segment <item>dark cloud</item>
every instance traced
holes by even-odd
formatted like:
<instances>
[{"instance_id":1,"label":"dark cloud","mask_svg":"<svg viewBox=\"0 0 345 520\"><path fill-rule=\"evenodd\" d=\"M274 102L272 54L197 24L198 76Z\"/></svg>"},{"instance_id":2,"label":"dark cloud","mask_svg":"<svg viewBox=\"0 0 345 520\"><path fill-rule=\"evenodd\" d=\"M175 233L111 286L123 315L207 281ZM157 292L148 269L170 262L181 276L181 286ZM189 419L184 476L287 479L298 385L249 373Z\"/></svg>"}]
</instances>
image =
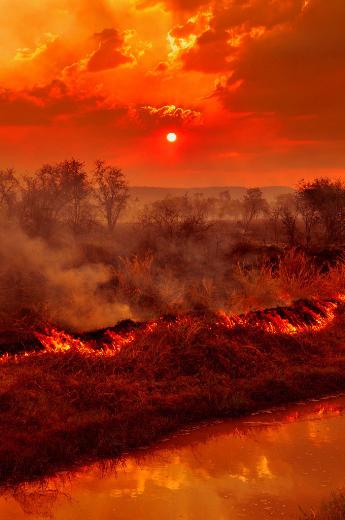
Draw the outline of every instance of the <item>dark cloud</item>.
<instances>
[{"instance_id":1,"label":"dark cloud","mask_svg":"<svg viewBox=\"0 0 345 520\"><path fill-rule=\"evenodd\" d=\"M274 113L279 117L284 126L296 136L328 138L345 137L344 119L345 113L345 41L342 22L345 18L345 2L341 0L333 0L326 4L321 0L311 0L299 17L291 24L268 31L260 38L247 42L240 51L234 64L234 71L229 78L226 85L218 87L217 94L227 108L233 111L249 111L257 113ZM233 88L237 83L239 88Z\"/></svg>"},{"instance_id":2,"label":"dark cloud","mask_svg":"<svg viewBox=\"0 0 345 520\"><path fill-rule=\"evenodd\" d=\"M198 35L194 46L181 53L181 57L185 70L196 70L201 72L210 73L222 72L232 70L234 59L248 42L257 39L257 36L276 27L281 27L291 23L300 15L304 0L234 0L214 3L208 26L202 33L196 31L196 23L192 20L173 29L170 34L177 37L184 37L189 34Z\"/></svg>"},{"instance_id":3,"label":"dark cloud","mask_svg":"<svg viewBox=\"0 0 345 520\"><path fill-rule=\"evenodd\" d=\"M103 96L71 91L66 84L58 79L46 85L37 87L24 91L13 91L7 90L0 93L0 125L7 126L33 126L50 125L57 122L82 126L107 127L116 128L125 135L138 135L149 132L159 127L165 127L173 124L177 127L186 126L192 126L201 124L202 117L200 112L194 109L177 107L173 105L158 107L148 105L140 106L127 104L111 103Z\"/></svg>"},{"instance_id":4,"label":"dark cloud","mask_svg":"<svg viewBox=\"0 0 345 520\"><path fill-rule=\"evenodd\" d=\"M226 31L210 29L206 31L197 39L196 43L193 47L182 53L181 57L183 64L185 70L194 70L206 73L215 73L229 70L229 58L233 51L230 45L228 44L229 36Z\"/></svg>"},{"instance_id":5,"label":"dark cloud","mask_svg":"<svg viewBox=\"0 0 345 520\"><path fill-rule=\"evenodd\" d=\"M56 80L44 86L39 86L26 90L16 91L7 89L0 92L0 125L28 126L29 125L48 125L58 120L63 121L94 120L97 124L97 120L114 119L122 115L123 108L119 107L107 106L106 100L100 95L96 95L72 92L63 81Z\"/></svg>"},{"instance_id":6,"label":"dark cloud","mask_svg":"<svg viewBox=\"0 0 345 520\"><path fill-rule=\"evenodd\" d=\"M289 23L293 20L300 14L304 4L304 0L234 0L230 1L216 3L215 14L213 22L215 30L225 29L230 30L237 27L250 28L258 26L263 26L269 29L277 25Z\"/></svg>"},{"instance_id":7,"label":"dark cloud","mask_svg":"<svg viewBox=\"0 0 345 520\"><path fill-rule=\"evenodd\" d=\"M98 49L92 53L87 62L87 70L90 72L98 72L103 70L112 69L124 64L134 62L134 57L127 54L123 51L124 40L122 35L115 29L105 29L101 32L94 35L99 44Z\"/></svg>"}]
</instances>

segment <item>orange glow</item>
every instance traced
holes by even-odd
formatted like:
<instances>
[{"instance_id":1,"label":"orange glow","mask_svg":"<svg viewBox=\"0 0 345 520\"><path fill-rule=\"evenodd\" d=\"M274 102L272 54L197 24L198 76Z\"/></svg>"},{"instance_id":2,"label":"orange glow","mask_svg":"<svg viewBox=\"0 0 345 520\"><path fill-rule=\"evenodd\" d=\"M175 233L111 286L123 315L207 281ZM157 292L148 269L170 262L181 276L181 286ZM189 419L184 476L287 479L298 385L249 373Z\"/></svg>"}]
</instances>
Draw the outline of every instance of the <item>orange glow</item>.
<instances>
[{"instance_id":1,"label":"orange glow","mask_svg":"<svg viewBox=\"0 0 345 520\"><path fill-rule=\"evenodd\" d=\"M343 72L343 20L345 16L345 3L341 0L331 2L283 0L271 6L269 2L213 2L209 0L120 0L116 1L56 0L17 2L2 0L1 7L7 26L2 28L0 67L0 153L4 167L12 166L21 172L73 156L90 164L97 156L118 163L133 185L187 186L234 185L295 185L301 178L314 179L316 169L319 176L345 177L343 116L345 79ZM168 132L192 136L185 150L179 147L178 164L166 153L156 153L162 143L154 136L166 136Z\"/></svg>"}]
</instances>

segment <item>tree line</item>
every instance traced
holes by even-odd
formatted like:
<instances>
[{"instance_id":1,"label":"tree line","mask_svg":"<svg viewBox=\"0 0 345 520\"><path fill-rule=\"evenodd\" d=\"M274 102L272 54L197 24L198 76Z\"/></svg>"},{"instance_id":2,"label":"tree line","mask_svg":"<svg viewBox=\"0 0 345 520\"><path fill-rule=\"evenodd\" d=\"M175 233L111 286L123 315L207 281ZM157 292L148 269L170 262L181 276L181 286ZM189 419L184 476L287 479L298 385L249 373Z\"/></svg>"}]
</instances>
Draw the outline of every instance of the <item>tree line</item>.
<instances>
[{"instance_id":1,"label":"tree line","mask_svg":"<svg viewBox=\"0 0 345 520\"><path fill-rule=\"evenodd\" d=\"M109 231L113 231L121 213L126 206L129 195L128 183L121 169L111 166L100 160L96 162L91 172L87 174L84 163L74 159L70 159L54 164L46 164L33 173L20 179L13 169L0 169L0 205L3 216L18 218L24 229L34 235L48 235L57 223L66 224L74 232L90 228L98 218L105 223Z\"/></svg>"},{"instance_id":2,"label":"tree line","mask_svg":"<svg viewBox=\"0 0 345 520\"><path fill-rule=\"evenodd\" d=\"M309 182L301 181L293 193L279 195L274 202L268 203L259 188L248 188L241 199L233 199L227 190L220 192L218 197L206 197L201 193L176 197L169 197L154 202L137 211L133 218L142 229L168 240L193 239L203 239L215 223L229 222L238 232L238 236L244 238L258 238L268 234L271 241L295 246L302 243L308 247L314 244L328 245L345 243L345 185L342 181L325 178L319 178ZM84 163L73 158L53 164L46 164L31 174L20 178L13 169L0 169L0 213L7 218L16 218L30 235L48 236L57 225L66 226L76 233L89 230L96 225L105 226L111 234L129 202L129 188L127 180L122 170L101 160L96 161L91 171L87 172Z\"/></svg>"},{"instance_id":3,"label":"tree line","mask_svg":"<svg viewBox=\"0 0 345 520\"><path fill-rule=\"evenodd\" d=\"M229 191L222 191L218 197L205 197L201 194L181 197L171 197L153 203L142 212L141 223L148 228L155 229L157 233L168 238L199 238L206 234L213 224L221 222L230 222L233 229L237 230L237 238L261 240L264 234L268 241L295 246L302 244L308 247L315 245L345 244L345 185L340 181L333 181L327 178L320 178L310 182L301 181L294 192L280 195L269 204L259 188L248 188L241 199L233 199Z\"/></svg>"}]
</instances>

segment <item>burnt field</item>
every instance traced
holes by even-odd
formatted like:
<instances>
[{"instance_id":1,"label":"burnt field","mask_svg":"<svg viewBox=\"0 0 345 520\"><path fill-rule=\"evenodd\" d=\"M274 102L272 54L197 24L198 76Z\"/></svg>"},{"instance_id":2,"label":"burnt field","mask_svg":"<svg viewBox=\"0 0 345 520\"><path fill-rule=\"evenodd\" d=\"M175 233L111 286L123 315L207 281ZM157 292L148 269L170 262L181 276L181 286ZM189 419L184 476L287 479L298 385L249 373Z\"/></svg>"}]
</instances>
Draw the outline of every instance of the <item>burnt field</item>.
<instances>
[{"instance_id":1,"label":"burnt field","mask_svg":"<svg viewBox=\"0 0 345 520\"><path fill-rule=\"evenodd\" d=\"M171 197L143 206L142 202L129 199L127 182L121 171L98 161L92 172L87 172L83 163L73 160L45 166L21 181L12 170L0 171L0 178L5 191L0 217L0 481L3 485L37 478L98 459L119 457L124 452L153 442L161 436L197 421L238 415L292 401L345 390L345 233L344 229L345 185L322 178L299 186L296 191L267 202L259 188L248 189L241 200L232 199L228 191L219 193L217 197L195 196Z\"/></svg>"},{"instance_id":2,"label":"burnt field","mask_svg":"<svg viewBox=\"0 0 345 520\"><path fill-rule=\"evenodd\" d=\"M20 344L22 352L2 354L0 377L0 431L2 442L0 448L0 480L3 485L49 475L57 471L102 458L115 458L125 451L154 442L161 436L191 423L212 418L243 415L252 411L296 400L323 395L345 389L345 325L343 304L339 298L331 301L300 301L290 307L249 313L238 317L217 313L196 313L137 324L131 321L123 322L115 327L81 335L74 335L52 328L36 332L28 345Z\"/></svg>"}]
</instances>

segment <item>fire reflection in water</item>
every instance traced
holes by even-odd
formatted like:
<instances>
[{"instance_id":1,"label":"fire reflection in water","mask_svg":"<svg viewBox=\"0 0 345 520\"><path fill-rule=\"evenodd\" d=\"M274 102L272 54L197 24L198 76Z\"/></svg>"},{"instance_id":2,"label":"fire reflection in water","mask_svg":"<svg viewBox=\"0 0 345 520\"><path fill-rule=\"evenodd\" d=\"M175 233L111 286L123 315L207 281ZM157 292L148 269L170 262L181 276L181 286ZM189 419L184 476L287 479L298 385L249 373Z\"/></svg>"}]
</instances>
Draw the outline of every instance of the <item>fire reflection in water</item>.
<instances>
[{"instance_id":1,"label":"fire reflection in water","mask_svg":"<svg viewBox=\"0 0 345 520\"><path fill-rule=\"evenodd\" d=\"M251 416L242 420L221 422L191 430L186 430L148 450L140 450L118 462L92 466L70 475L61 475L42 483L28 484L4 492L0 500L0 519L5 520L36 520L43 518L74 520L129 520L188 519L207 518L211 520L252 520L274 518L297 519L299 505L306 509L317 506L320 501L336 489L345 485L344 467L345 451L343 440L345 433L345 396L284 409L272 410Z\"/></svg>"}]
</instances>

